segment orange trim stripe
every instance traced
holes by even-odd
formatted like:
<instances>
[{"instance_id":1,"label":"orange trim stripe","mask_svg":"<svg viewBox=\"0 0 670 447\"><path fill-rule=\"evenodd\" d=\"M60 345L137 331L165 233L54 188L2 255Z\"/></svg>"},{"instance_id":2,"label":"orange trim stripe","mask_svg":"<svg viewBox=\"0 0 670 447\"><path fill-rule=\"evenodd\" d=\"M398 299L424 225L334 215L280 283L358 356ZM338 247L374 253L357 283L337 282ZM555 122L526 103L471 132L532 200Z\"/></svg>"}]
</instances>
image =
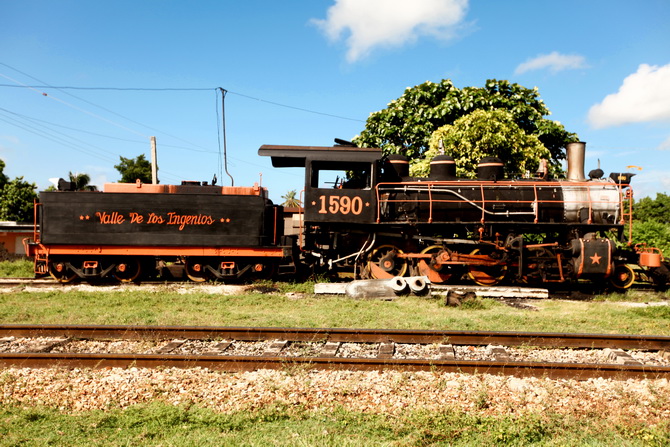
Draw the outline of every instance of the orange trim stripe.
<instances>
[{"instance_id":1,"label":"orange trim stripe","mask_svg":"<svg viewBox=\"0 0 670 447\"><path fill-rule=\"evenodd\" d=\"M120 256L128 255L137 256L203 256L226 257L285 257L287 253L283 247L200 247L196 246L178 247L154 246L137 246L133 247L123 246L56 245L45 246L41 244L34 247L32 252L49 255L65 255Z\"/></svg>"}]
</instances>

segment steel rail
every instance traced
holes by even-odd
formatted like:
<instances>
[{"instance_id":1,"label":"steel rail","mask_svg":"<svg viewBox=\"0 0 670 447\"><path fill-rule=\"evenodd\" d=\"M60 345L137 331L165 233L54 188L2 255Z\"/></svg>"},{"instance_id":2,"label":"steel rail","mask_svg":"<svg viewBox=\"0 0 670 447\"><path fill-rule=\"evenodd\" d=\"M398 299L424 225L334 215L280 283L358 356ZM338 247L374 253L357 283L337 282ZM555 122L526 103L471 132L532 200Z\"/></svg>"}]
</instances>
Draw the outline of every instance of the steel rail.
<instances>
[{"instance_id":1,"label":"steel rail","mask_svg":"<svg viewBox=\"0 0 670 447\"><path fill-rule=\"evenodd\" d=\"M160 326L95 325L0 325L0 337L62 337L88 339L119 338L124 339L230 339L244 341L258 341L265 340L350 342L369 343L387 342L424 344L447 343L454 345L490 345L574 348L670 350L670 336L645 335L523 332L464 331L331 328L239 327Z\"/></svg>"},{"instance_id":2,"label":"steel rail","mask_svg":"<svg viewBox=\"0 0 670 447\"><path fill-rule=\"evenodd\" d=\"M358 358L341 358L331 357L323 358L243 356L119 354L50 354L30 353L4 354L0 355L0 366L7 367L41 368L45 367L94 368L130 367L147 368L167 367L186 368L198 367L235 372L263 369L281 369L299 367L326 370L391 370L447 372L477 374L511 375L519 377L544 377L552 379L568 379L583 380L596 377L621 380L630 379L653 379L670 377L670 367L664 366L623 365L613 364L587 364L531 362L473 361L399 359Z\"/></svg>"}]
</instances>

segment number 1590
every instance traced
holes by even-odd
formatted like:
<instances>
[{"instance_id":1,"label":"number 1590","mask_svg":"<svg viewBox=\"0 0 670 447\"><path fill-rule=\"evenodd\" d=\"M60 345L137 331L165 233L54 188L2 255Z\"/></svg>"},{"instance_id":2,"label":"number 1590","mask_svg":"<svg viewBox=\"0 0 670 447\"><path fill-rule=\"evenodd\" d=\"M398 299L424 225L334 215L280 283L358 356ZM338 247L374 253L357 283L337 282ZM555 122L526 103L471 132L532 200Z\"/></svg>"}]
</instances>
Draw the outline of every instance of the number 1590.
<instances>
[{"instance_id":1,"label":"number 1590","mask_svg":"<svg viewBox=\"0 0 670 447\"><path fill-rule=\"evenodd\" d=\"M347 196L329 196L321 195L319 198L320 207L318 213L323 214L350 214L358 215L362 212L363 204L361 197L356 196L352 198Z\"/></svg>"}]
</instances>

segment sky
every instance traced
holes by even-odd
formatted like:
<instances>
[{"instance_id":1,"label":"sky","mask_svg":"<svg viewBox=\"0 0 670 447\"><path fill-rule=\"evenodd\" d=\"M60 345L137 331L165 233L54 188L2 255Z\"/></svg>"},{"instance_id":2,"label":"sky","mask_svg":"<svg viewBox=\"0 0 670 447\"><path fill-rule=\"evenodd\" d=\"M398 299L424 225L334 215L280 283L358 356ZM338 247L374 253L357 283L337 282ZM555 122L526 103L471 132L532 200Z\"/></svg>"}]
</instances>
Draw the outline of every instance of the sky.
<instances>
[{"instance_id":1,"label":"sky","mask_svg":"<svg viewBox=\"0 0 670 447\"><path fill-rule=\"evenodd\" d=\"M0 157L6 164L4 174L36 183L40 190L50 185L49 178L67 177L69 172L89 174L94 185L117 181L119 157L134 158L143 153L150 160L150 136L157 138L160 183L177 184L184 180L211 181L215 173L222 185L250 186L257 182L268 188L275 203L289 190L302 190L304 175L301 169L272 169L270 160L257 154L262 144L330 146L335 138L350 140L364 129L367 117L403 94L405 89L428 81L452 80L456 87L483 86L487 79L505 79L528 88L537 87L553 118L587 143L586 173L600 164L604 172L636 172L632 185L638 198L670 190L670 1L577 0L549 1L397 0L177 1L0 0ZM227 165L233 181L223 172L223 112ZM223 105L219 88L226 90Z\"/></svg>"}]
</instances>

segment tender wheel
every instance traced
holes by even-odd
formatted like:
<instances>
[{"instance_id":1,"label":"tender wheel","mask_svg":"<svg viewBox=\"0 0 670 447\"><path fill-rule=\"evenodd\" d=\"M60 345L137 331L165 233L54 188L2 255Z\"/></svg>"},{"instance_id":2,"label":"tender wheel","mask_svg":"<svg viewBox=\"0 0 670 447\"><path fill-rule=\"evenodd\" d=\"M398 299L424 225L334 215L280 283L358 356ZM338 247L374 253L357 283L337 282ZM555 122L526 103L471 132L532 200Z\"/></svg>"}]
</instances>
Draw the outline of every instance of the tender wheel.
<instances>
[{"instance_id":1,"label":"tender wheel","mask_svg":"<svg viewBox=\"0 0 670 447\"><path fill-rule=\"evenodd\" d=\"M113 273L114 278L121 282L131 282L136 280L140 276L141 272L141 268L139 260L135 259L129 259L127 260L121 260L116 266Z\"/></svg>"},{"instance_id":2,"label":"tender wheel","mask_svg":"<svg viewBox=\"0 0 670 447\"><path fill-rule=\"evenodd\" d=\"M257 263L252 265L251 272L252 270L252 276L257 279L266 279L264 280L271 279L276 274L277 270L277 265L273 263Z\"/></svg>"},{"instance_id":3,"label":"tender wheel","mask_svg":"<svg viewBox=\"0 0 670 447\"><path fill-rule=\"evenodd\" d=\"M451 267L442 263L444 261L448 260L449 253L440 245L434 245L428 247L421 251L422 254L430 254L432 255L430 259L420 259L418 263L419 275L428 277L432 283L439 284L446 283L452 276Z\"/></svg>"},{"instance_id":4,"label":"tender wheel","mask_svg":"<svg viewBox=\"0 0 670 447\"><path fill-rule=\"evenodd\" d=\"M405 259L396 256L403 253L401 250L392 245L382 245L374 250L370 255L368 259L368 267L373 278L380 279L392 278L396 276L403 276L407 271L408 265Z\"/></svg>"},{"instance_id":5,"label":"tender wheel","mask_svg":"<svg viewBox=\"0 0 670 447\"><path fill-rule=\"evenodd\" d=\"M621 290L628 289L635 281L636 274L631 267L625 264L616 265L613 274L609 277L610 282L614 288Z\"/></svg>"},{"instance_id":6,"label":"tender wheel","mask_svg":"<svg viewBox=\"0 0 670 447\"><path fill-rule=\"evenodd\" d=\"M60 283L69 283L73 281L78 276L74 272L69 269L65 262L57 261L49 261L48 268L50 276Z\"/></svg>"},{"instance_id":7,"label":"tender wheel","mask_svg":"<svg viewBox=\"0 0 670 447\"><path fill-rule=\"evenodd\" d=\"M185 273L189 279L195 282L203 282L207 280L208 276L205 269L205 263L200 260L196 259L185 259Z\"/></svg>"},{"instance_id":8,"label":"tender wheel","mask_svg":"<svg viewBox=\"0 0 670 447\"><path fill-rule=\"evenodd\" d=\"M474 282L479 285L486 286L493 286L498 284L503 280L506 275L508 270L506 265L468 265L468 277ZM480 254L480 249L476 249L470 253L474 255Z\"/></svg>"}]
</instances>

